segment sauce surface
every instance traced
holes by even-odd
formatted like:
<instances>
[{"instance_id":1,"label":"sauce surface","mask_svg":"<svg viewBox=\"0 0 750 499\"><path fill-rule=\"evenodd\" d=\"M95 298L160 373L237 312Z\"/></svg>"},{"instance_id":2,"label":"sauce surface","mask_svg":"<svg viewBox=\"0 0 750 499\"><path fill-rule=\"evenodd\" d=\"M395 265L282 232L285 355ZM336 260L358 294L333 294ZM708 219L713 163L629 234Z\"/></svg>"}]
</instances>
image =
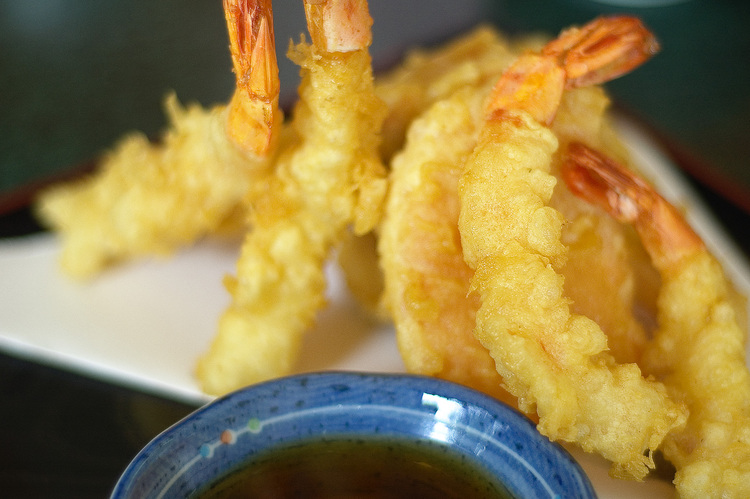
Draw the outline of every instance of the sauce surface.
<instances>
[{"instance_id":1,"label":"sauce surface","mask_svg":"<svg viewBox=\"0 0 750 499\"><path fill-rule=\"evenodd\" d=\"M430 497L466 499L512 499L505 486L497 479L466 456L458 455L444 446L428 441L417 442L380 438L354 439L342 437L295 444L254 456L240 467L211 484L194 496L203 499L221 499L246 497L265 498L337 498L388 499Z\"/></svg>"}]
</instances>

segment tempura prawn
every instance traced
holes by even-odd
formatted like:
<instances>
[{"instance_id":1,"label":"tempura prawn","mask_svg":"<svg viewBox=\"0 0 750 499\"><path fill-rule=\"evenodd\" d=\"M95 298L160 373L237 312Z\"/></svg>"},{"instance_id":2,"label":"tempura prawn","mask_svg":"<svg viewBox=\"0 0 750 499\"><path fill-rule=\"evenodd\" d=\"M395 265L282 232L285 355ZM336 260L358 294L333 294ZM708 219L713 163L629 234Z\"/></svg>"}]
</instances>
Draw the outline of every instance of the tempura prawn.
<instances>
[{"instance_id":1,"label":"tempura prawn","mask_svg":"<svg viewBox=\"0 0 750 499\"><path fill-rule=\"evenodd\" d=\"M220 320L218 333L208 352L199 362L197 374L205 392L219 394L254 382L289 373L297 356L303 332L312 324L316 313L324 304L325 277L323 267L331 249L341 241L348 226L352 225L356 233L366 233L378 223L387 185L386 172L378 156L378 134L386 113L385 105L375 96L369 52L371 19L364 0L310 1L304 3L312 45L301 43L290 48L290 57L302 67L302 80L292 122L297 137L296 142L282 152L263 192L252 204L252 230L245 239L237 266L237 276L226 280L233 301Z\"/></svg>"},{"instance_id":2,"label":"tempura prawn","mask_svg":"<svg viewBox=\"0 0 750 499\"><path fill-rule=\"evenodd\" d=\"M490 89L468 87L438 102L411 124L404 149L394 158L390 180L391 185L385 215L379 231L379 253L385 279L384 303L393 320L401 355L407 369L411 372L443 378L479 389L512 404L516 403L502 387L502 381L486 351L472 334L479 302L476 295L467 296L472 272L463 260L457 222L459 211L457 190L459 177L466 159L475 147L484 101Z\"/></svg>"},{"instance_id":3,"label":"tempura prawn","mask_svg":"<svg viewBox=\"0 0 750 499\"><path fill-rule=\"evenodd\" d=\"M409 372L440 377L474 387L510 403L515 403L501 387L501 381L488 355L471 333L478 301L466 298L470 273L462 257L457 225L458 213L457 181L464 162L475 146L484 101L498 75L515 57L504 40L485 28L462 40L428 54L417 52L408 57L404 66L386 78L383 88L392 100L395 95L411 104L385 124L395 128L409 124L405 144L391 162L390 189L384 218L379 228L379 254L385 282L384 305L393 320L402 357Z\"/></svg>"},{"instance_id":4,"label":"tempura prawn","mask_svg":"<svg viewBox=\"0 0 750 499\"><path fill-rule=\"evenodd\" d=\"M523 54L503 75L491 94L484 124L475 150L467 162L459 186L460 209L459 226L465 262L473 269L472 288L482 301L477 313L475 335L489 351L509 391L518 397L519 407L526 412L537 411L540 431L552 439L574 442L587 451L595 451L613 463L611 474L624 478L642 479L653 465L652 453L670 431L685 423L685 408L669 399L664 385L643 378L637 364L617 364L607 352L607 338L596 323L587 317L571 313L568 299L563 295L563 279L558 270L565 262L566 248L561 242L562 214L548 205L556 180L548 171L559 142L547 126L554 120L564 89L599 83L620 75L648 59L658 46L652 36L635 18L600 18L579 29L570 29L545 46L541 54Z\"/></svg>"},{"instance_id":5,"label":"tempura prawn","mask_svg":"<svg viewBox=\"0 0 750 499\"><path fill-rule=\"evenodd\" d=\"M661 448L666 458L673 462L677 470L675 483L681 498L750 498L750 377L745 356L745 334L737 319L745 313L737 309L731 284L726 280L721 267L678 211L644 181L613 160L583 144L575 143L570 146L563 172L566 181L574 192L608 211L616 219L634 226L663 279L658 301L658 328L643 360L644 369L663 381L673 398L686 403L690 412L686 427L675 429L667 436Z\"/></svg>"},{"instance_id":6,"label":"tempura prawn","mask_svg":"<svg viewBox=\"0 0 750 499\"><path fill-rule=\"evenodd\" d=\"M57 230L62 242L61 266L69 274L79 278L91 277L112 263L147 255L166 255L207 235L230 228L234 231L246 229L243 200L267 173L276 149L282 118L278 106L279 85L269 5L266 11L258 10L250 1L226 0L224 5L237 84L231 104L205 109L196 104L183 109L173 94L166 99L166 111L171 125L158 143L152 143L144 134L132 133L104 158L96 175L73 183L55 186L41 196L36 205L41 221Z\"/></svg>"}]
</instances>

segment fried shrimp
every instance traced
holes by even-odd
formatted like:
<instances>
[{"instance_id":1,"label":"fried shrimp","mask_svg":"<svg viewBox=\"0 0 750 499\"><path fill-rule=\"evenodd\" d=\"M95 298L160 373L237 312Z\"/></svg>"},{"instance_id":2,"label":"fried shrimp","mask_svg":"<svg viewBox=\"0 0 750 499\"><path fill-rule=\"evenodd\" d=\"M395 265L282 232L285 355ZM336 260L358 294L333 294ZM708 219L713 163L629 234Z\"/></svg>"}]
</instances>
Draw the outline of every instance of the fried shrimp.
<instances>
[{"instance_id":1,"label":"fried shrimp","mask_svg":"<svg viewBox=\"0 0 750 499\"><path fill-rule=\"evenodd\" d=\"M337 257L351 291L365 308L394 323L400 354L408 371L466 384L520 408L551 439L571 443L609 459L613 477L640 480L655 466L653 452L658 451L676 467L675 483L680 497L750 497L750 374L746 362L747 308L703 243L677 211L639 177L609 118L607 94L598 85L635 68L658 50L658 43L637 19L625 16L600 18L549 41L538 37L513 41L485 26L441 47L414 51L394 70L374 80L369 50L372 23L366 0L304 0L310 42L291 43L287 55L302 68L298 102L286 122L278 108L279 86L271 0L222 0L237 86L228 104L208 109L193 105L183 108L172 94L165 102L170 125L157 144L138 134L127 137L102 161L100 171L80 182L45 191L36 206L41 217L61 235L63 268L71 275L89 277L111 264L144 255L167 254L204 236L244 235L235 273L224 278L229 303L219 321L217 334L197 363L195 375L204 394L215 395L294 371L302 340L325 303L329 258Z\"/></svg>"},{"instance_id":2,"label":"fried shrimp","mask_svg":"<svg viewBox=\"0 0 750 499\"><path fill-rule=\"evenodd\" d=\"M504 40L488 29L482 29L459 41L436 50L429 56L421 52L412 53L402 68L387 77L387 83L378 88L389 89L391 100L395 94L404 99L411 96L412 105L390 122L391 126L411 113L423 113L415 119L408 117L410 123L404 148L396 156L391 164L390 189L385 216L380 226L378 251L385 282L384 304L393 319L402 358L410 372L440 377L476 388L512 403L486 351L472 335L475 313L479 303L473 297L466 299L471 271L463 261L457 224L458 216L457 184L464 162L475 146L482 115L482 107L493 82L515 57Z\"/></svg>"},{"instance_id":3,"label":"fried shrimp","mask_svg":"<svg viewBox=\"0 0 750 499\"><path fill-rule=\"evenodd\" d=\"M379 253L385 279L385 304L393 319L402 358L409 372L435 376L477 388L509 402L514 402L501 387L502 380L495 370L492 360L472 334L478 301L476 296L467 297L468 285L472 272L463 261L457 223L459 213L457 186L463 165L474 148L487 92L468 87L435 104L411 125L404 150L396 156L392 164L391 185L385 216L380 228Z\"/></svg>"},{"instance_id":4,"label":"fried shrimp","mask_svg":"<svg viewBox=\"0 0 750 499\"><path fill-rule=\"evenodd\" d=\"M662 446L663 453L677 468L675 483L681 498L729 497L750 497L750 379L745 356L745 335L736 318L743 314L736 309L731 285L726 279L720 266L676 209L644 181L615 161L578 142L570 146L563 172L566 181L575 193L605 209L616 219L634 226L663 279L658 301L658 326L653 340L648 346L643 362L645 370L664 382L673 398L686 403L690 411L687 426L673 430L666 438Z\"/></svg>"},{"instance_id":5,"label":"fried shrimp","mask_svg":"<svg viewBox=\"0 0 750 499\"><path fill-rule=\"evenodd\" d=\"M378 136L386 111L385 105L375 96L369 52L371 20L364 0L305 1L305 11L312 44L301 43L290 48L290 57L301 66L300 100L295 108L292 123L298 139L280 155L263 194L252 203L252 230L244 241L235 277L225 280L233 301L220 320L218 333L208 352L199 362L197 373L206 393L219 394L254 382L289 373L297 356L303 333L312 324L316 313L324 304L325 277L323 267L331 249L341 241L350 224L358 234L369 232L379 220L387 185L386 173L378 154Z\"/></svg>"},{"instance_id":6,"label":"fried shrimp","mask_svg":"<svg viewBox=\"0 0 750 499\"><path fill-rule=\"evenodd\" d=\"M42 221L60 233L62 245L61 266L69 275L81 278L91 277L113 263L148 255L166 255L224 227L230 222L236 227L245 227L242 203L248 192L268 172L282 120L277 104L279 91L278 72L269 21L247 16L250 11L247 1L226 1L224 5L237 81L236 91L229 105L204 109L196 104L183 109L173 94L166 99L166 110L171 125L156 145L142 134L131 134L103 159L97 174L75 183L56 186L41 195L36 208Z\"/></svg>"},{"instance_id":7,"label":"fried shrimp","mask_svg":"<svg viewBox=\"0 0 750 499\"><path fill-rule=\"evenodd\" d=\"M477 146L467 162L459 184L460 213L459 228L465 261L475 272L470 285L481 301L476 318L475 334L492 356L508 390L516 396L521 410L538 413L540 431L552 439L575 442L586 451L595 451L613 463L611 474L641 480L654 465L651 454L670 431L685 423L685 409L670 400L662 384L644 379L636 364L617 364L607 351L607 338L595 322L584 316L571 313L569 301L563 294L563 278L558 271L566 259L566 247L561 243L562 214L548 205L556 182L549 169L559 141L547 126L554 120L564 89L599 83L628 71L648 58L658 48L652 36L635 18L600 18L579 29L570 29L544 47L541 55L524 54L505 72L493 90Z\"/></svg>"}]
</instances>

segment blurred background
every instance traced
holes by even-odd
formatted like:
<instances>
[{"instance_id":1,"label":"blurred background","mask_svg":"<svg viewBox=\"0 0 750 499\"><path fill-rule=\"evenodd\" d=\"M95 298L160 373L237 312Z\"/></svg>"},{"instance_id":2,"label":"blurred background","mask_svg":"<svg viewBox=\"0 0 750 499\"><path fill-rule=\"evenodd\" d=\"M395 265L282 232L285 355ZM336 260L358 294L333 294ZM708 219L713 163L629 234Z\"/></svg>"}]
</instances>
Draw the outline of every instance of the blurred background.
<instances>
[{"instance_id":1,"label":"blurred background","mask_svg":"<svg viewBox=\"0 0 750 499\"><path fill-rule=\"evenodd\" d=\"M161 100L173 89L181 101L211 105L228 101L234 85L220 0L0 0L0 238L39 230L27 207L35 191L50 180L78 172L129 130L138 130L156 138L165 124ZM639 15L657 33L663 48L659 55L637 71L607 85L619 110L637 120L665 147L730 234L747 254L750 243L750 38L750 4L744 1L548 0L370 0L370 10L375 21L373 51L376 69L385 69L398 62L407 46L435 44L482 22L495 24L512 33L539 31L554 34L569 24L581 24L600 14L624 12ZM150 438L194 408L0 354L0 491L4 497L105 497L124 466ZM298 70L283 57L289 39L298 40L305 27L301 1L277 0L274 5L284 105L294 100Z\"/></svg>"}]
</instances>

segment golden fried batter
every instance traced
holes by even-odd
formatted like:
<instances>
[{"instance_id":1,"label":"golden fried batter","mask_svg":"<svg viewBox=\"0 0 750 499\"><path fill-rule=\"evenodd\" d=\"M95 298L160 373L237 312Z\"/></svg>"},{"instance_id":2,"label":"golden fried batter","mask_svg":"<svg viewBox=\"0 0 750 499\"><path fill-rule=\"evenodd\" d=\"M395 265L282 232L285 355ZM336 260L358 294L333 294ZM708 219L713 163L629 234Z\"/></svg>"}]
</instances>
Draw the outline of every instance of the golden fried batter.
<instances>
[{"instance_id":1,"label":"golden fried batter","mask_svg":"<svg viewBox=\"0 0 750 499\"><path fill-rule=\"evenodd\" d=\"M606 353L607 339L596 323L586 317L570 313L569 300L563 295L563 277L555 270L564 262L566 250L560 241L562 215L547 205L556 180L547 173L557 142L553 134L522 112L506 111L505 119L487 122L473 157L468 162L459 189L462 207L459 223L466 262L476 271L471 285L481 298L475 334L491 354L510 392L518 397L520 409L538 414L540 431L552 439L575 442L587 451L595 451L614 463L613 473L622 477L642 478L653 464L649 453L655 451L668 432L683 423L685 416L680 407L669 400L663 386L643 379L636 364L618 364Z\"/></svg>"},{"instance_id":2,"label":"golden fried batter","mask_svg":"<svg viewBox=\"0 0 750 499\"><path fill-rule=\"evenodd\" d=\"M476 150L468 161L459 184L460 210L459 225L465 261L475 271L471 288L480 295L481 304L477 313L475 334L491 354L510 392L518 397L519 407L526 411L537 410L540 431L553 439L575 442L585 450L596 452L613 462L612 474L641 480L654 465L651 455L668 433L685 422L685 409L669 399L663 385L643 378L637 364L618 364L607 351L607 337L592 319L572 313L559 271L566 259L567 248L561 242L563 215L549 205L556 179L549 172L558 141L552 131L543 125L554 121L564 89L590 85L615 76L645 60L654 49L652 36L634 19L618 17L598 19L580 29L570 29L544 47L542 54L524 54L506 71L493 90ZM591 64L580 64L579 56Z\"/></svg>"},{"instance_id":3,"label":"golden fried batter","mask_svg":"<svg viewBox=\"0 0 750 499\"><path fill-rule=\"evenodd\" d=\"M497 30L487 26L481 26L445 44L428 50L418 49L409 52L402 63L392 70L377 77L375 81L375 92L389 107L382 129L381 156L386 163L403 148L407 131L413 121L433 104L466 87L479 88L495 80L514 56L505 39ZM387 314L378 303L383 292L383 280L377 259L375 235L367 235L362 241L351 235L343 242L340 261L351 291L367 310L381 317Z\"/></svg>"},{"instance_id":4,"label":"golden fried batter","mask_svg":"<svg viewBox=\"0 0 750 499\"><path fill-rule=\"evenodd\" d=\"M172 94L166 101L166 109L171 125L159 144L153 144L143 134L131 134L105 157L97 174L72 184L57 185L42 195L36 207L41 219L57 231L62 243L61 265L69 275L81 278L91 277L108 265L124 260L147 255L166 255L215 231L229 221L244 228L244 213L240 206L251 186L266 174L270 158L248 155L231 142L226 133L226 107L219 106L206 110L196 104L183 109Z\"/></svg>"}]
</instances>

